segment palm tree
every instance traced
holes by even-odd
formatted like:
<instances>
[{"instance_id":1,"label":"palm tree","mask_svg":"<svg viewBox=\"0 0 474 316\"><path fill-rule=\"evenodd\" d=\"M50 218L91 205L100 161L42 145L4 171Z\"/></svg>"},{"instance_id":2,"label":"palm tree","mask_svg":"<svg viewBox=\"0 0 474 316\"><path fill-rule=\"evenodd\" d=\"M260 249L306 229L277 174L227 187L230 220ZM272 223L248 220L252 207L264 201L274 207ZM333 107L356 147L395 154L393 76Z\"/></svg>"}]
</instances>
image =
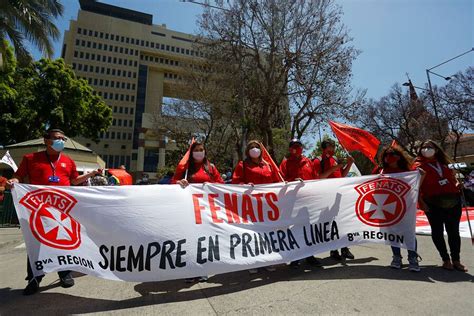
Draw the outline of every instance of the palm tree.
<instances>
[{"instance_id":1,"label":"palm tree","mask_svg":"<svg viewBox=\"0 0 474 316\"><path fill-rule=\"evenodd\" d=\"M6 48L6 39L9 39L13 45L17 59L21 63L27 63L31 61L31 56L25 46L25 41L28 41L35 45L45 56L52 57L53 53L53 41L59 38L60 32L52 21L63 14L63 5L57 0L0 0L0 54L5 56Z\"/></svg>"}]
</instances>

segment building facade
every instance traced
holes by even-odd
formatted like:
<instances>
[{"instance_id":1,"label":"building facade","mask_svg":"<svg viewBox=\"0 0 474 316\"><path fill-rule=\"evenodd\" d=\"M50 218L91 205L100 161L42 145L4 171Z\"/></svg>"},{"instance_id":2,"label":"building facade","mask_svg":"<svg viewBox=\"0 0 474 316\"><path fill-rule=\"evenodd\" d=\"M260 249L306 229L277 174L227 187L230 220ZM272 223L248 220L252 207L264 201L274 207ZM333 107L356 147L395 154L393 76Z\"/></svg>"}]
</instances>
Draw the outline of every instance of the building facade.
<instances>
[{"instance_id":1,"label":"building facade","mask_svg":"<svg viewBox=\"0 0 474 316\"><path fill-rule=\"evenodd\" d=\"M136 177L147 172L152 179L155 175L157 168L165 165L165 152L169 147L154 118L161 114L163 97L182 98L184 88L180 81L184 63L195 63L202 56L192 48L194 40L191 35L170 30L164 25L152 25L152 15L89 0L81 0L77 19L70 22L69 29L65 32L62 55L66 63L72 66L77 76L88 81L113 111L113 123L107 132L101 134L99 144L86 139L77 139L82 143L100 155L109 167L114 168L124 164Z\"/></svg>"}]
</instances>

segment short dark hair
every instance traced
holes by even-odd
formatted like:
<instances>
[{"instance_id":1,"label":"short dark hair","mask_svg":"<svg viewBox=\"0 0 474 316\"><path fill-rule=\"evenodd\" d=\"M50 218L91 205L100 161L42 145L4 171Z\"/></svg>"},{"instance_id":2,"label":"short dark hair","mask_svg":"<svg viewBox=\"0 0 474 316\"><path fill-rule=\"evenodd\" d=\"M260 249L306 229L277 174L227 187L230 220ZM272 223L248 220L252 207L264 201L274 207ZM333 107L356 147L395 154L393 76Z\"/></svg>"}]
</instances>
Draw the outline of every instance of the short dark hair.
<instances>
[{"instance_id":1,"label":"short dark hair","mask_svg":"<svg viewBox=\"0 0 474 316\"><path fill-rule=\"evenodd\" d=\"M65 135L64 131L60 130L62 129L55 128L51 128L47 130L43 135L43 137L47 139L49 138L51 133L53 133L57 132L62 134Z\"/></svg>"},{"instance_id":2,"label":"short dark hair","mask_svg":"<svg viewBox=\"0 0 474 316\"><path fill-rule=\"evenodd\" d=\"M329 146L335 146L336 144L334 140L330 139L326 139L321 142L321 147L322 149L326 149Z\"/></svg>"}]
</instances>

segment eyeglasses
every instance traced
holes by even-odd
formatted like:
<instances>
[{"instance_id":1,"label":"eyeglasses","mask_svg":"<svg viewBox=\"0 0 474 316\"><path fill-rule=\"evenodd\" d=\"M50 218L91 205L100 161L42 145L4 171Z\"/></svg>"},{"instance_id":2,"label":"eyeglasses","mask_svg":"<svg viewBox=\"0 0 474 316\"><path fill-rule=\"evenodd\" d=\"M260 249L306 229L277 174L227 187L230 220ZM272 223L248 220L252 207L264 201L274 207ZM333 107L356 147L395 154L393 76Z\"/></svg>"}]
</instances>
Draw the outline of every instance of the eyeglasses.
<instances>
[{"instance_id":1,"label":"eyeglasses","mask_svg":"<svg viewBox=\"0 0 474 316\"><path fill-rule=\"evenodd\" d=\"M57 136L55 137L49 137L49 139L54 140L63 140L65 143L68 139L68 138L64 136Z\"/></svg>"}]
</instances>

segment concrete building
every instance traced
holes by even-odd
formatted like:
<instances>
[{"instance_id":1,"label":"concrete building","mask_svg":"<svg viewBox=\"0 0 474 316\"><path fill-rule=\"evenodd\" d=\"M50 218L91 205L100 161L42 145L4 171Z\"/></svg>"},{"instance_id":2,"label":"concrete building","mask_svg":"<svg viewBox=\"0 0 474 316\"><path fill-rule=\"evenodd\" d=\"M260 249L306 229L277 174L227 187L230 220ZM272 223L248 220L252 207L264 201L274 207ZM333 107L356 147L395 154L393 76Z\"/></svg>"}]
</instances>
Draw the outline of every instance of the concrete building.
<instances>
[{"instance_id":1,"label":"concrete building","mask_svg":"<svg viewBox=\"0 0 474 316\"><path fill-rule=\"evenodd\" d=\"M100 140L98 144L86 139L77 139L100 155L111 169L123 164L136 176L141 176L145 171L153 179L157 168L165 165L165 150L169 148L164 137L156 126L154 118L160 115L164 97L181 98L184 91L180 81L184 63L194 62L200 58L199 53L193 50L193 39L191 35L170 30L164 25L152 25L152 15L89 0L79 0L80 4L77 20L71 20L69 28L65 33L62 54L65 61L72 66L78 76L87 80L103 98L113 111L113 123L107 132L100 135Z\"/></svg>"}]
</instances>

